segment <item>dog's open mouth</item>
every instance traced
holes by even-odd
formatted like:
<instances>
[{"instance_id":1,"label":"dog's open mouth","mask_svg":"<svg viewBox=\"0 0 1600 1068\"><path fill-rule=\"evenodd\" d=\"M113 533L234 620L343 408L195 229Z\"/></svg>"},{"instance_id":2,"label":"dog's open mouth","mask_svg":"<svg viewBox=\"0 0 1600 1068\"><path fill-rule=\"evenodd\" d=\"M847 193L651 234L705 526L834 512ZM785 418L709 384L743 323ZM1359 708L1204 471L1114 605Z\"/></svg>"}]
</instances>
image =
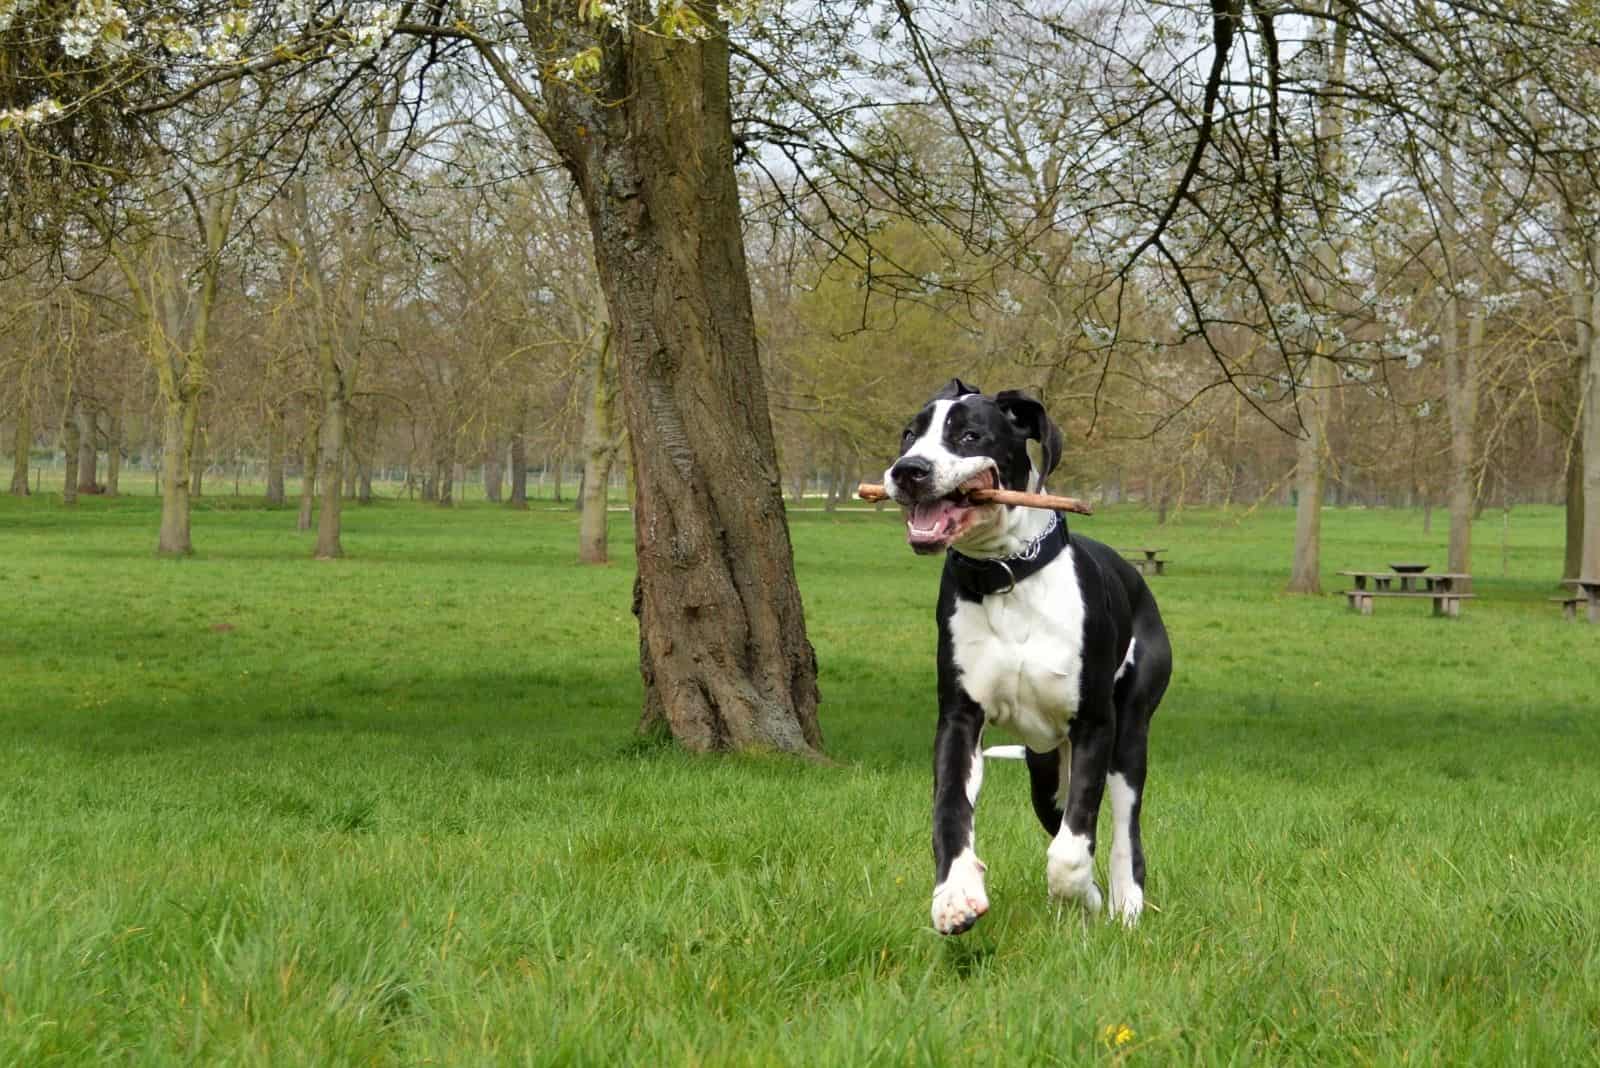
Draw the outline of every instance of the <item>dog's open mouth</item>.
<instances>
[{"instance_id":1,"label":"dog's open mouth","mask_svg":"<svg viewBox=\"0 0 1600 1068\"><path fill-rule=\"evenodd\" d=\"M957 489L942 497L913 504L905 509L908 543L917 553L935 553L945 550L971 527L984 508L997 506L982 504L972 500L969 495L975 490L996 488L996 471L990 466L960 485Z\"/></svg>"}]
</instances>

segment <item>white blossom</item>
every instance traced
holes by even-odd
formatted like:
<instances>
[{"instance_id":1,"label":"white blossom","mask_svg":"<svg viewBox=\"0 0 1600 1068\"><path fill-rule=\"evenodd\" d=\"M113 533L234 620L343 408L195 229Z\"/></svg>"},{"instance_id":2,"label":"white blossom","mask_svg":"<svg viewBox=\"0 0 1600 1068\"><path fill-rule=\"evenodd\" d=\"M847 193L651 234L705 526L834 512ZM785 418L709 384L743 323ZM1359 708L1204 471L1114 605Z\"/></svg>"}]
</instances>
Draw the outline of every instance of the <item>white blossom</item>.
<instances>
[{"instance_id":1,"label":"white blossom","mask_svg":"<svg viewBox=\"0 0 1600 1068\"><path fill-rule=\"evenodd\" d=\"M63 113L63 107L53 99L46 98L24 108L0 109L0 130L12 129L48 123Z\"/></svg>"},{"instance_id":2,"label":"white blossom","mask_svg":"<svg viewBox=\"0 0 1600 1068\"><path fill-rule=\"evenodd\" d=\"M59 42L69 57L80 59L88 57L98 48L111 58L119 58L128 52L130 23L127 12L121 5L103 0L79 0L72 16L62 21Z\"/></svg>"},{"instance_id":3,"label":"white blossom","mask_svg":"<svg viewBox=\"0 0 1600 1068\"><path fill-rule=\"evenodd\" d=\"M16 18L27 13L36 6L38 0L0 0L0 32L9 28Z\"/></svg>"}]
</instances>

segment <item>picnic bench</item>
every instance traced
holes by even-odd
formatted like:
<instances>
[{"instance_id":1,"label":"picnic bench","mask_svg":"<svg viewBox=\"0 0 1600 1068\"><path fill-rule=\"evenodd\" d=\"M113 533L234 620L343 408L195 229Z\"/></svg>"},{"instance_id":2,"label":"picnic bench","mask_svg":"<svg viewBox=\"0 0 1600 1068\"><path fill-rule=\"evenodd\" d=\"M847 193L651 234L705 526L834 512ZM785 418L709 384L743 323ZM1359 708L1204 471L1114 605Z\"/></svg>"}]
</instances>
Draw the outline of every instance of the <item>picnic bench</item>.
<instances>
[{"instance_id":1,"label":"picnic bench","mask_svg":"<svg viewBox=\"0 0 1600 1068\"><path fill-rule=\"evenodd\" d=\"M1123 555L1144 575L1164 575L1166 560L1160 558L1159 554L1166 552L1167 548L1135 547L1117 549Z\"/></svg>"},{"instance_id":2,"label":"picnic bench","mask_svg":"<svg viewBox=\"0 0 1600 1068\"><path fill-rule=\"evenodd\" d=\"M1389 571L1338 571L1339 575L1352 578L1354 587L1344 592L1349 606L1364 615L1373 615L1374 599L1382 597L1397 598L1429 599L1433 602L1434 616L1459 617L1461 602L1476 596L1465 590L1472 577L1467 573L1424 573L1425 565L1392 565Z\"/></svg>"},{"instance_id":3,"label":"picnic bench","mask_svg":"<svg viewBox=\"0 0 1600 1068\"><path fill-rule=\"evenodd\" d=\"M1567 620L1576 620L1578 606L1586 605L1586 620L1591 623L1600 623L1600 578L1580 578L1564 580L1564 584L1575 588L1572 594L1555 597L1550 599L1562 603L1564 616Z\"/></svg>"}]
</instances>

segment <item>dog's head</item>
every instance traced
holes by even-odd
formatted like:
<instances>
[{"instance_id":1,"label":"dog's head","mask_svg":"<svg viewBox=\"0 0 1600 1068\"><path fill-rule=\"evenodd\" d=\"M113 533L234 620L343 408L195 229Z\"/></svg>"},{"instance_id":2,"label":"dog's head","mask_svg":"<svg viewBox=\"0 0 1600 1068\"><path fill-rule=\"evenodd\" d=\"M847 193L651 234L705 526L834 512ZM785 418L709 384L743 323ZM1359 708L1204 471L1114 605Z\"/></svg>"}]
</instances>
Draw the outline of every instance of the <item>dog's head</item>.
<instances>
[{"instance_id":1,"label":"dog's head","mask_svg":"<svg viewBox=\"0 0 1600 1068\"><path fill-rule=\"evenodd\" d=\"M909 545L919 553L938 553L958 543L985 540L1004 528L1011 506L974 503L967 494L982 487L1038 491L1061 457L1062 435L1038 401L1016 390L988 395L954 378L910 421L903 434L900 455L885 474L884 485L891 498L905 509ZM1035 469L1026 447L1029 439L1040 442L1042 470Z\"/></svg>"}]
</instances>

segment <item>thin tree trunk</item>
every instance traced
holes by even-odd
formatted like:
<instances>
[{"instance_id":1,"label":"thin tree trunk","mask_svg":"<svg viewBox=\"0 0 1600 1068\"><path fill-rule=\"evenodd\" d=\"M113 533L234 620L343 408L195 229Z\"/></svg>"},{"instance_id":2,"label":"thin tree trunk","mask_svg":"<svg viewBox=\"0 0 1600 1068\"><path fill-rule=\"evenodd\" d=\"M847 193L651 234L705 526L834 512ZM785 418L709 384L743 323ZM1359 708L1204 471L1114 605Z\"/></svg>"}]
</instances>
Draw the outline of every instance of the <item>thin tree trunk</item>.
<instances>
[{"instance_id":1,"label":"thin tree trunk","mask_svg":"<svg viewBox=\"0 0 1600 1068\"><path fill-rule=\"evenodd\" d=\"M1565 518L1565 541L1563 579L1577 579L1580 575L1582 565L1584 520L1584 495L1582 443L1581 425L1569 460L1566 481Z\"/></svg>"},{"instance_id":2,"label":"thin tree trunk","mask_svg":"<svg viewBox=\"0 0 1600 1068\"><path fill-rule=\"evenodd\" d=\"M282 506L285 502L284 454L285 450L285 431L282 411L275 407L268 411L266 462L266 502L273 506Z\"/></svg>"},{"instance_id":3,"label":"thin tree trunk","mask_svg":"<svg viewBox=\"0 0 1600 1068\"><path fill-rule=\"evenodd\" d=\"M436 493L436 503L441 507L452 507L454 503L453 493L454 487L454 455L455 443L453 439L446 439L443 443L443 454L436 459L435 477Z\"/></svg>"},{"instance_id":4,"label":"thin tree trunk","mask_svg":"<svg viewBox=\"0 0 1600 1068\"><path fill-rule=\"evenodd\" d=\"M118 496L120 492L120 479L122 436L122 415L120 410L114 409L109 414L107 430L107 452L106 475L101 491L108 496Z\"/></svg>"},{"instance_id":5,"label":"thin tree trunk","mask_svg":"<svg viewBox=\"0 0 1600 1068\"><path fill-rule=\"evenodd\" d=\"M323 388L324 401L318 473L321 484L321 505L318 517L318 535L314 553L315 559L337 559L344 555L341 540L343 468L346 444L346 406L342 376L336 367L325 366Z\"/></svg>"},{"instance_id":6,"label":"thin tree trunk","mask_svg":"<svg viewBox=\"0 0 1600 1068\"><path fill-rule=\"evenodd\" d=\"M1320 540L1326 453L1328 409L1331 391L1336 383L1333 362L1322 355L1319 337L1308 360L1309 389L1298 394L1304 432L1297 444L1295 487L1298 495L1292 572L1286 590L1295 593L1320 594ZM1343 20L1335 25L1324 83L1325 97L1318 122L1319 162L1322 174L1335 174L1343 156L1344 117L1339 100L1345 75L1349 27ZM1327 281L1335 276L1340 253L1326 236L1316 243L1313 268L1304 282L1309 301L1314 307L1325 302Z\"/></svg>"},{"instance_id":7,"label":"thin tree trunk","mask_svg":"<svg viewBox=\"0 0 1600 1068\"><path fill-rule=\"evenodd\" d=\"M516 427L510 442L510 468L511 472L509 506L515 509L524 509L528 508L527 495L527 468L526 445L524 429L526 415L525 402L519 411Z\"/></svg>"},{"instance_id":8,"label":"thin tree trunk","mask_svg":"<svg viewBox=\"0 0 1600 1068\"><path fill-rule=\"evenodd\" d=\"M1476 501L1474 478L1475 427L1479 403L1477 366L1484 337L1485 317L1481 306L1466 319L1464 339L1461 322L1463 299L1456 291L1469 277L1479 282L1479 290L1487 290L1494 284L1486 269L1492 253L1492 237L1497 221L1492 192L1484 192L1479 222L1479 257L1468 256L1460 230L1461 213L1457 205L1456 170L1449 149L1440 153L1441 208L1447 270L1452 286L1446 296L1442 334L1447 408L1450 424L1450 450L1448 570L1459 573L1471 572L1471 524L1482 503Z\"/></svg>"},{"instance_id":9,"label":"thin tree trunk","mask_svg":"<svg viewBox=\"0 0 1600 1068\"><path fill-rule=\"evenodd\" d=\"M319 455L318 442L320 429L314 425L307 428L303 443L303 454L299 513L297 519L297 530L306 531L311 529Z\"/></svg>"},{"instance_id":10,"label":"thin tree trunk","mask_svg":"<svg viewBox=\"0 0 1600 1068\"><path fill-rule=\"evenodd\" d=\"M1291 577L1286 588L1289 593L1321 594L1320 526L1325 476L1323 458L1326 436L1327 391L1333 387L1333 365L1328 359L1315 355L1310 362L1310 389L1301 393L1300 400L1304 433L1297 443L1297 461L1294 482L1297 497L1294 553Z\"/></svg>"},{"instance_id":11,"label":"thin tree trunk","mask_svg":"<svg viewBox=\"0 0 1600 1068\"><path fill-rule=\"evenodd\" d=\"M614 374L608 323L598 325L599 337L592 347L589 378L589 401L583 433L583 481L580 493L581 509L579 528L579 559L581 563L602 564L608 562L608 491L610 475L617 446L615 439L615 393L612 383Z\"/></svg>"},{"instance_id":12,"label":"thin tree trunk","mask_svg":"<svg viewBox=\"0 0 1600 1068\"><path fill-rule=\"evenodd\" d=\"M645 690L641 730L667 729L690 750L765 749L811 754L821 747L815 657L806 633L785 516L775 442L756 343L733 160L725 25L699 41L635 31L606 49L597 92L549 80L541 119L583 192L612 327L636 487L635 543L639 563L633 607L640 623L640 661ZM716 9L696 3L696 14L715 25Z\"/></svg>"},{"instance_id":13,"label":"thin tree trunk","mask_svg":"<svg viewBox=\"0 0 1600 1068\"><path fill-rule=\"evenodd\" d=\"M30 495L29 480L29 467L32 438L31 407L25 394L18 409L13 439L13 468L10 485L10 493L15 496L26 496Z\"/></svg>"},{"instance_id":14,"label":"thin tree trunk","mask_svg":"<svg viewBox=\"0 0 1600 1068\"><path fill-rule=\"evenodd\" d=\"M67 414L62 426L64 462L65 466L63 482L63 503L68 506L75 506L79 495L79 469L81 461L81 426L76 416L75 403Z\"/></svg>"},{"instance_id":15,"label":"thin tree trunk","mask_svg":"<svg viewBox=\"0 0 1600 1068\"><path fill-rule=\"evenodd\" d=\"M1600 578L1600 329L1591 325L1587 332L1588 344L1580 370L1581 404L1580 440L1581 448L1583 531L1579 572L1581 578ZM1588 250L1590 289L1588 320L1590 324L1600 323L1600 232L1589 236Z\"/></svg>"}]
</instances>

